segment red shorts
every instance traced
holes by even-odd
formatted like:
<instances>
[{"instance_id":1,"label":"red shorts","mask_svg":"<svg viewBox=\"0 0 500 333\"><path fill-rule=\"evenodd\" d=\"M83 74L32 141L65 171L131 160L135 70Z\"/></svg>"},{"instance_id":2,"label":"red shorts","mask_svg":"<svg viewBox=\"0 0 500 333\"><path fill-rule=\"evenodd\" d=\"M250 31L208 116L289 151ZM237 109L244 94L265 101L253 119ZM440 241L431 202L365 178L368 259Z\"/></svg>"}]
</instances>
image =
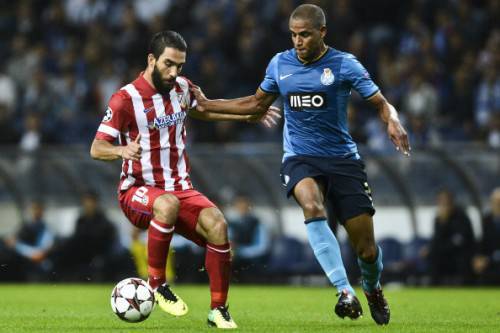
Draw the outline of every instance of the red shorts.
<instances>
[{"instance_id":1,"label":"red shorts","mask_svg":"<svg viewBox=\"0 0 500 333\"><path fill-rule=\"evenodd\" d=\"M195 190L173 191L167 191L155 187L147 186L133 186L127 190L119 193L119 200L120 206L125 215L134 226L143 229L147 229L153 216L153 205L156 198L164 194L170 194L174 195L179 199L180 205L178 216L175 226L175 232L192 241L201 246L206 245L206 240L196 233L196 227L199 215L202 210L206 208L217 207L206 197Z\"/></svg>"}]
</instances>

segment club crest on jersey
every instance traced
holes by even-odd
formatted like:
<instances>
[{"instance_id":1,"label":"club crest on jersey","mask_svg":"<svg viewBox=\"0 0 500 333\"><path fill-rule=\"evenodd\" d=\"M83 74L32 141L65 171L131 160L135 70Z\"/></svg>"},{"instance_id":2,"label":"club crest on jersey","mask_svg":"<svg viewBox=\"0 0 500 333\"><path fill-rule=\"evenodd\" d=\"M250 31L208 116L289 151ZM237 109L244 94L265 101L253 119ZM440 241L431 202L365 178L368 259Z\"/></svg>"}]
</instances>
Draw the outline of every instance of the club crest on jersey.
<instances>
[{"instance_id":1,"label":"club crest on jersey","mask_svg":"<svg viewBox=\"0 0 500 333\"><path fill-rule=\"evenodd\" d=\"M157 117L152 121L148 123L148 128L152 130L157 130L172 126L179 124L183 122L186 116L186 112L176 112L178 113L169 114L161 117Z\"/></svg>"},{"instance_id":2,"label":"club crest on jersey","mask_svg":"<svg viewBox=\"0 0 500 333\"><path fill-rule=\"evenodd\" d=\"M335 77L333 73L330 68L324 68L323 72L321 76L320 80L323 85L328 85L326 86L333 84Z\"/></svg>"},{"instance_id":3,"label":"club crest on jersey","mask_svg":"<svg viewBox=\"0 0 500 333\"><path fill-rule=\"evenodd\" d=\"M108 122L112 120L113 113L111 108L109 107L108 107L105 112L102 122Z\"/></svg>"}]
</instances>

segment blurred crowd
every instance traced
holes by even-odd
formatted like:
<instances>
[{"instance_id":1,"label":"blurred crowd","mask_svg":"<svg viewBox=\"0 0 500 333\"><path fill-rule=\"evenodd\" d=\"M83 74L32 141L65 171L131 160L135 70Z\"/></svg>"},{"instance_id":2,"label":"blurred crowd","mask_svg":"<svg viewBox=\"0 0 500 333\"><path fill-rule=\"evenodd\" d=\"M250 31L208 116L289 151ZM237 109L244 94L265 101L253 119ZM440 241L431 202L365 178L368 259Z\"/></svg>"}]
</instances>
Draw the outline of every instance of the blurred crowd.
<instances>
[{"instance_id":1,"label":"blurred crowd","mask_svg":"<svg viewBox=\"0 0 500 333\"><path fill-rule=\"evenodd\" d=\"M0 239L0 281L109 281L117 280L134 272L135 267L128 250L121 244L116 226L112 223L101 208L98 195L92 191L88 191L81 195L80 210L71 233L63 237L55 233L46 221L44 202L36 200L31 203L23 222L15 233L6 235ZM73 221L64 220L60 223L68 224Z\"/></svg>"},{"instance_id":2,"label":"blurred crowd","mask_svg":"<svg viewBox=\"0 0 500 333\"><path fill-rule=\"evenodd\" d=\"M117 225L111 222L101 207L98 196L93 192L87 192L81 196L80 213L76 220L73 232L65 237L58 236L45 218L43 202L33 201L26 219L16 232L0 238L0 281L77 281L106 282L119 280L126 276L140 276L147 279L147 238L145 233L138 229L132 229L130 244L124 245L120 239ZM482 214L480 234L475 236L469 215L456 200L452 192L445 188L436 197L434 228L431 238L416 237L405 243L393 238L378 239L384 255L383 283L394 282L415 285L500 285L500 186L492 191L487 210ZM224 209L228 224L233 262L233 280L246 283L311 283L313 276L325 277L309 245L293 237L276 233L270 227L273 221L263 221L261 216L254 213L252 201L247 195L240 193L233 197L231 204ZM169 251L166 273L169 281L196 283L208 281L204 266L204 249L175 234ZM341 243L342 254L351 282L359 282L360 274L356 256L347 240ZM63 220L58 223L69 223Z\"/></svg>"},{"instance_id":3,"label":"blurred crowd","mask_svg":"<svg viewBox=\"0 0 500 333\"><path fill-rule=\"evenodd\" d=\"M132 1L110 0L20 0L3 3L0 15L0 144L17 144L28 150L41 144L87 144L91 141L112 93L126 83L134 79L145 66L147 45L152 34L163 29L171 29L180 32L188 42L188 61L183 72L212 98L233 97L253 93L262 79L267 63L275 53L291 47L287 18L300 1L286 0L267 1L263 0L138 0ZM386 0L368 4L361 0L318 0L307 2L319 4L326 11L328 28L327 43L332 47L354 53L367 68L386 96L398 109L410 133L413 146L422 148L450 141L477 141L494 148L500 148L500 0L449 0L445 1L417 0L408 1ZM281 139L280 131L244 124L191 122L189 126L191 140L196 142L277 141ZM351 130L356 141L385 152L390 144L375 113L356 95L350 106L349 115Z\"/></svg>"}]
</instances>

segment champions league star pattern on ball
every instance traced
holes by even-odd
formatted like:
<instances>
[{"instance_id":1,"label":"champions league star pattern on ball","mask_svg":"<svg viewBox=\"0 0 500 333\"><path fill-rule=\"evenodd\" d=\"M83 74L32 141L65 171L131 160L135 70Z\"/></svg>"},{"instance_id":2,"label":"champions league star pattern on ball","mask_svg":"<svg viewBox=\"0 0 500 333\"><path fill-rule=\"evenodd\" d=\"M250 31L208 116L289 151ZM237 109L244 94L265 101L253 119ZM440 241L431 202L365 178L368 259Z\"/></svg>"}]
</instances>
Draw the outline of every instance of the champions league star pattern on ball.
<instances>
[{"instance_id":1,"label":"champions league star pattern on ball","mask_svg":"<svg viewBox=\"0 0 500 333\"><path fill-rule=\"evenodd\" d=\"M154 307L155 300L153 291L146 282L138 278L128 278L121 281L116 285L111 294L111 306L114 313L121 319L128 322L139 322L148 318Z\"/></svg>"}]
</instances>

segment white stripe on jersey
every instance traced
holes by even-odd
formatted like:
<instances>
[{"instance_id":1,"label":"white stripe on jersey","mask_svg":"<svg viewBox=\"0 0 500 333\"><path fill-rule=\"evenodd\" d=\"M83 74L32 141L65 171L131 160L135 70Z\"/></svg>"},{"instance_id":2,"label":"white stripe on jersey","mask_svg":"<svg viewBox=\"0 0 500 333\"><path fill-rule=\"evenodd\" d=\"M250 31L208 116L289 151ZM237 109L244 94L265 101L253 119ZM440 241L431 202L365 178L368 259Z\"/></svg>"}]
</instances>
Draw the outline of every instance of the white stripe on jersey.
<instances>
[{"instance_id":1,"label":"white stripe on jersey","mask_svg":"<svg viewBox=\"0 0 500 333\"><path fill-rule=\"evenodd\" d=\"M163 171L163 175L165 183L164 189L169 191L173 190L174 186L174 180L172 177L172 171L170 167L170 152L169 131L168 127L159 129L160 133L160 160ZM165 107L162 96L159 94L154 94L152 98L157 117L165 116Z\"/></svg>"},{"instance_id":2,"label":"white stripe on jersey","mask_svg":"<svg viewBox=\"0 0 500 333\"><path fill-rule=\"evenodd\" d=\"M180 181L183 190L189 189L191 187L190 186L186 179L187 179L189 175L188 176L185 154L185 145L183 141L182 135L183 135L182 131L186 131L184 127L178 125L177 130L177 134L176 138L179 154L179 159L178 166Z\"/></svg>"},{"instance_id":3,"label":"white stripe on jersey","mask_svg":"<svg viewBox=\"0 0 500 333\"><path fill-rule=\"evenodd\" d=\"M121 179L122 179L126 176L125 175L123 171L125 168L125 163L129 164L128 165L128 168L126 178L124 179L120 188L121 190L125 190L129 188L134 184L136 180L133 176L133 165L132 160L123 160L122 167ZM127 133L125 140L126 140L126 144L127 144L131 141L130 138Z\"/></svg>"},{"instance_id":4,"label":"white stripe on jersey","mask_svg":"<svg viewBox=\"0 0 500 333\"><path fill-rule=\"evenodd\" d=\"M133 84L128 84L123 88L128 92L131 97L135 115L135 120L136 120L139 132L141 135L141 141L140 141L142 149L141 158L142 175L146 185L155 186L155 181L153 175L153 167L151 161L151 150L150 137L147 118L144 112L144 105L142 100L142 96L138 92Z\"/></svg>"},{"instance_id":5,"label":"white stripe on jersey","mask_svg":"<svg viewBox=\"0 0 500 333\"><path fill-rule=\"evenodd\" d=\"M124 179L121 185L120 190L125 190L131 187L135 182L135 178L133 177L132 162L131 160L125 160L125 158L122 162L122 170L120 175L120 179ZM127 131L125 134L125 142L122 142L121 137L119 137L120 144L123 145L127 145L130 141L129 134ZM126 162L128 166L127 174L124 173Z\"/></svg>"},{"instance_id":6,"label":"white stripe on jersey","mask_svg":"<svg viewBox=\"0 0 500 333\"><path fill-rule=\"evenodd\" d=\"M116 138L119 136L120 132L114 128L110 126L104 124L100 124L100 125L97 131L111 136L115 138Z\"/></svg>"},{"instance_id":7,"label":"white stripe on jersey","mask_svg":"<svg viewBox=\"0 0 500 333\"><path fill-rule=\"evenodd\" d=\"M190 176L187 172L186 159L186 147L182 138L183 134L185 135L186 129L183 125L181 128L177 127L176 135L177 141L177 146L179 149L179 176L181 179L182 190L189 189L189 185L186 179ZM190 110L188 109L197 105L188 99L190 95L189 90L189 85L186 79L181 77L177 77L177 82L183 91L185 96L187 96L187 100L186 102L190 105L187 105L188 110L186 112ZM184 128L184 134L182 132Z\"/></svg>"},{"instance_id":8,"label":"white stripe on jersey","mask_svg":"<svg viewBox=\"0 0 500 333\"><path fill-rule=\"evenodd\" d=\"M180 183L183 190L190 189L189 183L185 180L189 177L188 176L185 154L185 144L183 140L183 132L185 128L183 123L176 125L176 145L178 149L179 158L177 168L178 166L178 174L180 178ZM178 77L177 81L182 89L185 96L189 96L189 87L187 82L185 79ZM175 112L182 112L179 102L177 98L177 94L174 90L175 97L171 94L172 105ZM190 104L190 100L186 102ZM189 104L187 107L189 108Z\"/></svg>"}]
</instances>

